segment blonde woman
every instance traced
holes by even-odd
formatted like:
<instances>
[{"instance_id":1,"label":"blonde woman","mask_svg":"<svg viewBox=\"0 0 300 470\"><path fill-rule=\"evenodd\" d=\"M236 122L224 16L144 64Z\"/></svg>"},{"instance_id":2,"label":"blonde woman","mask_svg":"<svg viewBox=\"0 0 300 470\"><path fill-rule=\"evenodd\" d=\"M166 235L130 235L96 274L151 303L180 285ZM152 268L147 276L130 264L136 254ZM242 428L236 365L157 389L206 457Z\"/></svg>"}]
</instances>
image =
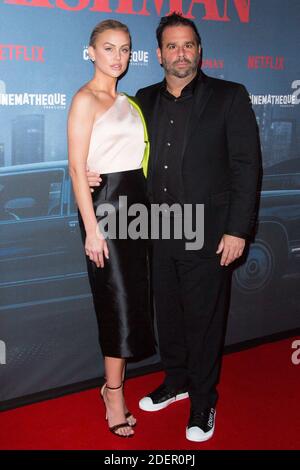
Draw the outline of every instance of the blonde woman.
<instances>
[{"instance_id":1,"label":"blonde woman","mask_svg":"<svg viewBox=\"0 0 300 470\"><path fill-rule=\"evenodd\" d=\"M140 358L152 355L154 351L153 333L149 307L147 257L147 241L140 239L121 239L105 238L99 229L98 222L102 218L95 213L102 203L111 203L118 215L122 209L119 204L119 196L127 196L127 205L138 203L146 203L143 167L145 163L145 130L140 110L135 103L124 94L117 92L117 82L120 76L125 73L129 62L131 46L130 34L126 25L114 20L105 20L96 26L91 35L88 51L90 59L94 65L94 77L77 91L73 99L70 109L68 122L69 169L79 212L79 220L85 251L89 278L99 329L99 339L104 359L106 382L101 390L106 409L109 430L119 437L133 437L136 420L126 407L123 389L126 362L128 358ZM101 183L91 194L86 173L87 169L101 174Z\"/></svg>"}]
</instances>

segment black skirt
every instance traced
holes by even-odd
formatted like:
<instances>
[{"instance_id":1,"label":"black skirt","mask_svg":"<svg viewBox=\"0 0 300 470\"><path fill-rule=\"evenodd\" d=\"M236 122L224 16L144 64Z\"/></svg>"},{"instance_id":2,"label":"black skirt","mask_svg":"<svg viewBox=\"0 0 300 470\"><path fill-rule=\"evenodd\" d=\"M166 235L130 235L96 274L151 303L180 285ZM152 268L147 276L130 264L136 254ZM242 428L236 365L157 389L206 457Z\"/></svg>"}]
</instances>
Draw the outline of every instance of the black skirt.
<instances>
[{"instance_id":1,"label":"black skirt","mask_svg":"<svg viewBox=\"0 0 300 470\"><path fill-rule=\"evenodd\" d=\"M153 355L155 351L149 282L148 240L144 239L119 238L119 214L125 215L126 207L120 203L119 196L127 196L127 207L136 203L147 205L145 189L145 180L142 169L100 175L103 182L92 192L93 205L98 223L106 214L99 215L99 206L107 203L114 207L116 218L116 238L107 238L109 253L109 259L104 258L104 268L97 268L96 264L86 256L87 268L99 330L99 340L103 355L113 357L138 359ZM83 243L85 244L86 233L80 213L78 212L79 222ZM127 217L128 225L133 218Z\"/></svg>"}]
</instances>

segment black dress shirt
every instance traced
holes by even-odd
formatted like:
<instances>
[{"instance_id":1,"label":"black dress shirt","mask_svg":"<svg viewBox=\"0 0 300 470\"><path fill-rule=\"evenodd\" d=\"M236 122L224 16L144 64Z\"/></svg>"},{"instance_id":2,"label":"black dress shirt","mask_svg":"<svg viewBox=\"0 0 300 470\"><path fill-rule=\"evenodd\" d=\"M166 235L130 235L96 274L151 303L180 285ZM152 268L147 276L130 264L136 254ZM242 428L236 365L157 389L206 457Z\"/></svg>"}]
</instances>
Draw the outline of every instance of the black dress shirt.
<instances>
[{"instance_id":1,"label":"black dress shirt","mask_svg":"<svg viewBox=\"0 0 300 470\"><path fill-rule=\"evenodd\" d=\"M166 203L170 205L174 203L184 203L183 184L181 171L181 167L184 137L192 108L194 91L200 76L197 74L191 82L184 87L179 97L173 96L167 89L165 80L161 88L157 125L158 129L157 136L157 154L155 168L152 176L153 180L153 202L157 204Z\"/></svg>"}]
</instances>

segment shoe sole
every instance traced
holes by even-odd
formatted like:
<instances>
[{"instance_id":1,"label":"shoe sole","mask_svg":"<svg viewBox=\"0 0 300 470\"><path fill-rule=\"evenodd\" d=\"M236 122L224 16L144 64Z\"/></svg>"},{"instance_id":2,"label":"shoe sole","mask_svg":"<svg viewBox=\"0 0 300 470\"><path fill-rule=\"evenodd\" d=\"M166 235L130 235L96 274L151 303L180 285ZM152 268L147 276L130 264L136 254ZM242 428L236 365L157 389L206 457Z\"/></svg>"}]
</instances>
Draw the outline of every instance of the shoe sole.
<instances>
[{"instance_id":1,"label":"shoe sole","mask_svg":"<svg viewBox=\"0 0 300 470\"><path fill-rule=\"evenodd\" d=\"M211 431L210 431L203 436L199 437L200 438L193 439L189 437L188 436L188 428L186 428L186 439L193 442L204 442L212 438L212 437L214 433L214 429Z\"/></svg>"},{"instance_id":2,"label":"shoe sole","mask_svg":"<svg viewBox=\"0 0 300 470\"><path fill-rule=\"evenodd\" d=\"M143 410L144 411L153 412L161 410L167 407L171 404L184 399L188 398L189 396L188 392L187 392L176 395L175 397L169 399L162 403L149 405L150 406L141 404L142 400L140 400L139 404L139 408Z\"/></svg>"}]
</instances>

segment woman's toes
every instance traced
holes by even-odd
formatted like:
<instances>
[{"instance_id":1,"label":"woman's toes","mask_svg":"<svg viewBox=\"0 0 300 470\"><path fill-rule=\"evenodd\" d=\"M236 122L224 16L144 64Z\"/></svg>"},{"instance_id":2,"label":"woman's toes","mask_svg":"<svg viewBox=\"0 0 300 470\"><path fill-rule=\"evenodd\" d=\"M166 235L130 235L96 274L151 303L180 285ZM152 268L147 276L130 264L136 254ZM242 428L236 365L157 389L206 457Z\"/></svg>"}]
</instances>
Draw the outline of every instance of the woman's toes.
<instances>
[{"instance_id":1,"label":"woman's toes","mask_svg":"<svg viewBox=\"0 0 300 470\"><path fill-rule=\"evenodd\" d=\"M125 428L121 428L118 433L123 436L126 436L127 437L133 434L134 434L134 433L130 427L123 427Z\"/></svg>"},{"instance_id":2,"label":"woman's toes","mask_svg":"<svg viewBox=\"0 0 300 470\"><path fill-rule=\"evenodd\" d=\"M137 421L135 417L132 415L131 415L127 417L127 421L130 426L135 426Z\"/></svg>"}]
</instances>

